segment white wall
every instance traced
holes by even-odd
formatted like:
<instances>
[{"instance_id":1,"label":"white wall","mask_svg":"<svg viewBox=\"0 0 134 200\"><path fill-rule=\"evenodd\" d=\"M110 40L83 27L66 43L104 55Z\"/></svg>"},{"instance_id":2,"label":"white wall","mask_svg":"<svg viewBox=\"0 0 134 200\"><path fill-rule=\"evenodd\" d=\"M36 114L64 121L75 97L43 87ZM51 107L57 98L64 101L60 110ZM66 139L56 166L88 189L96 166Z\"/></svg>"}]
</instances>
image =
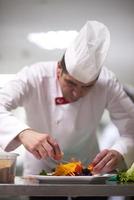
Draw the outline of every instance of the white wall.
<instances>
[{"instance_id":1,"label":"white wall","mask_svg":"<svg viewBox=\"0 0 134 200\"><path fill-rule=\"evenodd\" d=\"M74 29L79 30L88 19L101 21L106 24L109 28L111 33L111 46L107 60L106 65L116 73L118 77L123 83L127 83L134 84L133 73L134 75L134 58L133 54L134 50L134 0L73 0L22 0L0 0L0 73L15 73L19 70L25 65L30 64L34 62L45 60L52 60L59 59L64 51L58 50L49 51L40 49L33 44L29 43L26 38L28 33L33 32L65 29L66 30Z\"/></svg>"}]
</instances>

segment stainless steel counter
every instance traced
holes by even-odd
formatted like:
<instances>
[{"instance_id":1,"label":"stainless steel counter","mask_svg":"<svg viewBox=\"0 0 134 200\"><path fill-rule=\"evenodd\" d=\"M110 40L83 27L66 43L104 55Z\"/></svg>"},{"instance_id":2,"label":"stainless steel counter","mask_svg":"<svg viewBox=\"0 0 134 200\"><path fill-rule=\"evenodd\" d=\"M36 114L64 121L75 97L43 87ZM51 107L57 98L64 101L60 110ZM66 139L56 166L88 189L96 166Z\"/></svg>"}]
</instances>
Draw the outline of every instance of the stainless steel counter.
<instances>
[{"instance_id":1,"label":"stainless steel counter","mask_svg":"<svg viewBox=\"0 0 134 200\"><path fill-rule=\"evenodd\" d=\"M48 184L40 184L37 180L29 179L25 179L20 177L16 177L15 182L14 184L0 184L0 196L134 196L134 184L118 184L115 182L107 182L104 184L56 184L58 183L52 184L54 183Z\"/></svg>"}]
</instances>

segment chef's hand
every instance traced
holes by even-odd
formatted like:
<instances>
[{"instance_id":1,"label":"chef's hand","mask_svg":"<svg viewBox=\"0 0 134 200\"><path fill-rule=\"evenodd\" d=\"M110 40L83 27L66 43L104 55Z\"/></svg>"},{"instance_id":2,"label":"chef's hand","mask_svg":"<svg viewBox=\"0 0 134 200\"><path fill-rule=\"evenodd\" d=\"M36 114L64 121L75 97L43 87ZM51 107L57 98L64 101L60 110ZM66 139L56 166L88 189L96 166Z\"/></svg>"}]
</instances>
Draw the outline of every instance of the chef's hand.
<instances>
[{"instance_id":1,"label":"chef's hand","mask_svg":"<svg viewBox=\"0 0 134 200\"><path fill-rule=\"evenodd\" d=\"M20 141L28 151L29 151L38 159L43 159L47 157L51 157L56 160L60 160L61 159L63 154L62 153L58 144L54 138L53 138L48 134L44 133L40 133L35 131L31 129L27 129L23 131L18 135L18 138Z\"/></svg>"},{"instance_id":2,"label":"chef's hand","mask_svg":"<svg viewBox=\"0 0 134 200\"><path fill-rule=\"evenodd\" d=\"M110 150L106 149L104 150L97 154L97 155L93 161L93 167L94 165L93 173L105 173L110 172L116 169L119 163L123 160L123 157L118 151L114 150Z\"/></svg>"}]
</instances>

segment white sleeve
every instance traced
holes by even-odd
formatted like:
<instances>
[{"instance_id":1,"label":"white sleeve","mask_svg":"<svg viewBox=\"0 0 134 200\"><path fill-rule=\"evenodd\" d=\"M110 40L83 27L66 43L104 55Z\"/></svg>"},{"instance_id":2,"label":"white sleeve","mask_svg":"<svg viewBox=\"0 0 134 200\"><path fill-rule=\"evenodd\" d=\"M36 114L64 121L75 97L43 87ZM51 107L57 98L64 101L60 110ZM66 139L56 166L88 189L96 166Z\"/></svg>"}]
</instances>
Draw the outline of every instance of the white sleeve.
<instances>
[{"instance_id":1,"label":"white sleeve","mask_svg":"<svg viewBox=\"0 0 134 200\"><path fill-rule=\"evenodd\" d=\"M112 149L114 149L118 151L124 156L127 166L130 166L134 161L133 153L134 151L134 104L126 94L123 89L122 85L120 84L116 78L113 78L113 81L109 82L107 89L108 99L108 103L107 108L109 111L111 119L118 129L120 135L120 139L117 141L115 143L111 148Z\"/></svg>"},{"instance_id":2,"label":"white sleeve","mask_svg":"<svg viewBox=\"0 0 134 200\"><path fill-rule=\"evenodd\" d=\"M17 139L16 136L22 131L30 127L26 124L22 122L14 116L12 112L10 111L20 106L23 106L24 102L26 102L29 97L29 95L31 95L34 82L31 76L30 80L29 77L29 67L25 67L22 71L17 74L14 80L12 80L5 85L0 91L0 147L5 150L8 151L14 150L16 148L20 145L20 143Z\"/></svg>"}]
</instances>

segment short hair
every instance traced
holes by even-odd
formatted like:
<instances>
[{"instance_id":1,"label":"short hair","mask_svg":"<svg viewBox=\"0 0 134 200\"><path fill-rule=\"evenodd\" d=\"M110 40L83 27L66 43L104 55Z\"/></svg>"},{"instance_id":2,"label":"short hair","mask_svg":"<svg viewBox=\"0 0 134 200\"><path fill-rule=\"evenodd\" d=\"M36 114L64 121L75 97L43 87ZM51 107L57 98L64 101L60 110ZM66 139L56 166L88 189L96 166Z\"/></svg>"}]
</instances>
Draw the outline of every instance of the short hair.
<instances>
[{"instance_id":1,"label":"short hair","mask_svg":"<svg viewBox=\"0 0 134 200\"><path fill-rule=\"evenodd\" d=\"M61 67L63 71L63 73L69 74L68 73L68 72L66 68L65 59L65 53L62 57L61 62L60 60Z\"/></svg>"}]
</instances>

